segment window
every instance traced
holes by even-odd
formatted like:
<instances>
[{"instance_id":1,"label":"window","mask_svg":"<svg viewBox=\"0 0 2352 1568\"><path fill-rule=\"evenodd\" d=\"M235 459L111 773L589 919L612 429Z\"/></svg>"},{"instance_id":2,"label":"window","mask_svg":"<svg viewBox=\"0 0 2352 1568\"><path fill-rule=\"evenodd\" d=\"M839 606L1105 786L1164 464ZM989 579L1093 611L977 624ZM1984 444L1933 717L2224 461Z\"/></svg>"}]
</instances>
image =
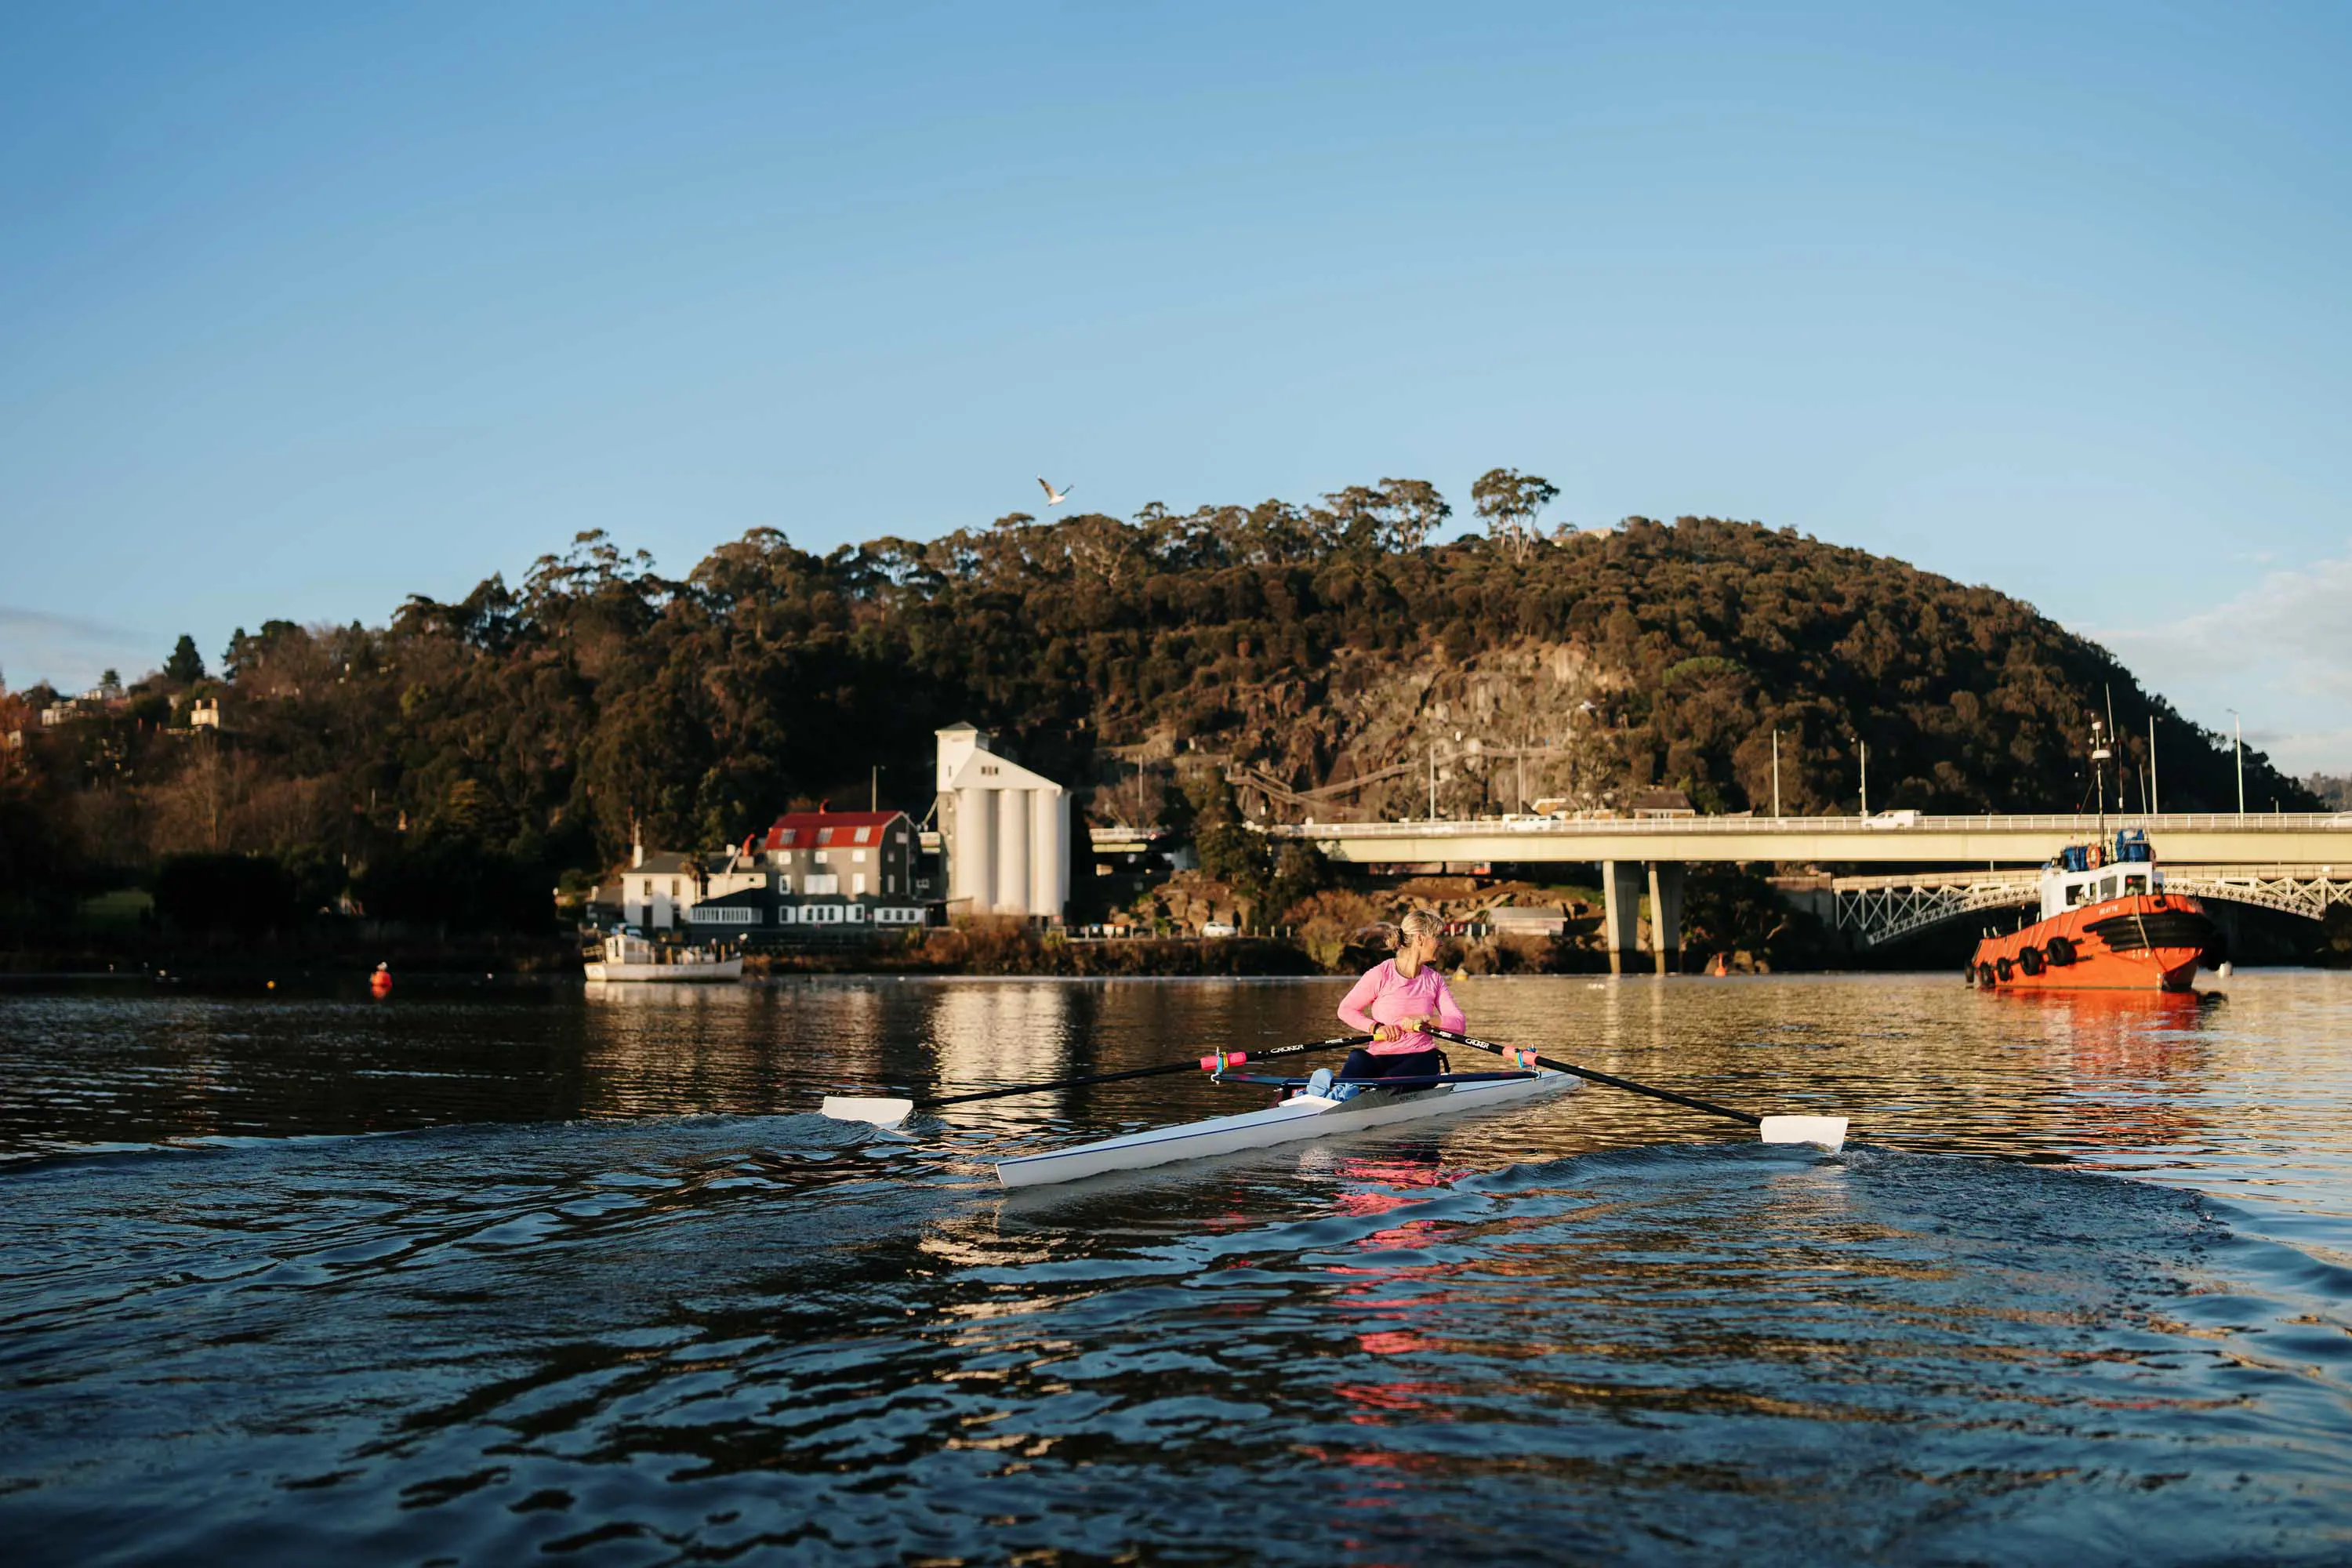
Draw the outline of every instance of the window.
<instances>
[{"instance_id":1,"label":"window","mask_svg":"<svg viewBox=\"0 0 2352 1568\"><path fill-rule=\"evenodd\" d=\"M818 829L816 840L817 845L828 845L832 842L834 835L834 829L827 827Z\"/></svg>"},{"instance_id":2,"label":"window","mask_svg":"<svg viewBox=\"0 0 2352 1568\"><path fill-rule=\"evenodd\" d=\"M2124 889L2126 894L2146 892L2146 877L2139 875L2126 875L2124 879Z\"/></svg>"},{"instance_id":3,"label":"window","mask_svg":"<svg viewBox=\"0 0 2352 1568\"><path fill-rule=\"evenodd\" d=\"M777 881L777 891L782 894L788 895L793 891L792 878L788 872L778 875Z\"/></svg>"},{"instance_id":4,"label":"window","mask_svg":"<svg viewBox=\"0 0 2352 1568\"><path fill-rule=\"evenodd\" d=\"M874 830L871 826L861 826L856 830L855 842L861 845L871 842Z\"/></svg>"},{"instance_id":5,"label":"window","mask_svg":"<svg viewBox=\"0 0 2352 1568\"><path fill-rule=\"evenodd\" d=\"M865 864L866 858L866 851L863 849L856 849L852 852L853 864Z\"/></svg>"},{"instance_id":6,"label":"window","mask_svg":"<svg viewBox=\"0 0 2352 1568\"><path fill-rule=\"evenodd\" d=\"M885 888L885 893L890 893L895 892L895 875L887 872L884 877Z\"/></svg>"},{"instance_id":7,"label":"window","mask_svg":"<svg viewBox=\"0 0 2352 1568\"><path fill-rule=\"evenodd\" d=\"M751 925L758 923L759 914L756 909L740 906L715 906L705 904L697 906L690 910L689 918L693 923L717 925Z\"/></svg>"},{"instance_id":8,"label":"window","mask_svg":"<svg viewBox=\"0 0 2352 1568\"><path fill-rule=\"evenodd\" d=\"M866 891L866 876L863 871L853 875L852 896L863 897Z\"/></svg>"},{"instance_id":9,"label":"window","mask_svg":"<svg viewBox=\"0 0 2352 1568\"><path fill-rule=\"evenodd\" d=\"M839 879L837 874L828 873L811 873L804 879L803 888L805 893L812 896L838 894Z\"/></svg>"},{"instance_id":10,"label":"window","mask_svg":"<svg viewBox=\"0 0 2352 1568\"><path fill-rule=\"evenodd\" d=\"M668 894L669 898L674 900L677 900L679 896L680 884L678 879L674 878L669 880Z\"/></svg>"}]
</instances>

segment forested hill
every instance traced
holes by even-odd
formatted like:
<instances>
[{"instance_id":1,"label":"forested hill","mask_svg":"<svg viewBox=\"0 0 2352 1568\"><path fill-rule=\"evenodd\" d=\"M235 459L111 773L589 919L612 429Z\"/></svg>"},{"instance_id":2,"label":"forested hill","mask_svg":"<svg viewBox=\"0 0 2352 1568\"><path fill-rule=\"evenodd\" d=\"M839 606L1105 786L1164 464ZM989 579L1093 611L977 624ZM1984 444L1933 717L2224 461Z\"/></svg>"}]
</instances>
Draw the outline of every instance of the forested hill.
<instances>
[{"instance_id":1,"label":"forested hill","mask_svg":"<svg viewBox=\"0 0 2352 1568\"><path fill-rule=\"evenodd\" d=\"M269 625L236 638L217 675L197 676L192 648L136 688L126 710L37 736L0 801L14 869L145 865L177 850L268 850L321 885L401 858L498 860L541 873L610 865L639 820L650 844L732 842L796 800L863 801L878 763L883 797L921 815L929 803L932 730L966 718L995 731L1024 762L1094 792L1098 820L1152 814L1169 774L1209 763L1256 779L1244 802L1284 815L1419 814L1436 764L1441 810L1510 809L1525 792L1606 805L1651 783L1683 787L1705 811L1771 809L1774 731L1780 731L1781 808L1794 815L1858 809L1858 742L1867 742L1872 809L2042 811L2088 805L2087 726L2113 702L2129 804L2139 805L2152 717L2166 809L2234 805L2231 759L2108 656L2014 599L1782 530L1706 519L1423 544L1445 507L1428 486L1389 480L1319 504L1003 521L926 542L887 538L817 556L763 529L719 548L679 582L590 534L511 587L494 577L455 604L412 597L383 628ZM163 733L173 696L221 699L218 743ZM2305 790L2247 753L2249 804L2311 805Z\"/></svg>"}]
</instances>

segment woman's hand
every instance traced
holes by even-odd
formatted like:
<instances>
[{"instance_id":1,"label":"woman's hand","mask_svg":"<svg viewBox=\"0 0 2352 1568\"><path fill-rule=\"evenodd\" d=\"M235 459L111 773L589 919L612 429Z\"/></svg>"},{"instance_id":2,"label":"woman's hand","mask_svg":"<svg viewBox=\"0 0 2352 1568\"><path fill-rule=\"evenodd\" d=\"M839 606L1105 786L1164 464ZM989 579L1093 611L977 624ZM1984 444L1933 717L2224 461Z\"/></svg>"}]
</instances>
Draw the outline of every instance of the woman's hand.
<instances>
[{"instance_id":1,"label":"woman's hand","mask_svg":"<svg viewBox=\"0 0 2352 1568\"><path fill-rule=\"evenodd\" d=\"M1374 1040L1382 1043L1390 1042L1401 1037L1402 1032L1397 1026L1376 1022L1371 1032Z\"/></svg>"}]
</instances>

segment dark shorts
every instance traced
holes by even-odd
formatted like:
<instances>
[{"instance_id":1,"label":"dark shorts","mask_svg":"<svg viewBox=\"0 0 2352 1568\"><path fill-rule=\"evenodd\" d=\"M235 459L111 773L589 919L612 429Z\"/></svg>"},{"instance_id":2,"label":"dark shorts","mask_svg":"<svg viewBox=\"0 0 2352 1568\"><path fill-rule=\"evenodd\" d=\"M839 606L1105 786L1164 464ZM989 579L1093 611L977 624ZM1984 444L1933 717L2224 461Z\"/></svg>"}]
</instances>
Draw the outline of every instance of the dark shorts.
<instances>
[{"instance_id":1,"label":"dark shorts","mask_svg":"<svg viewBox=\"0 0 2352 1568\"><path fill-rule=\"evenodd\" d=\"M1437 1049L1399 1054L1376 1055L1359 1048L1351 1051L1338 1076L1340 1079L1359 1081L1395 1077L1435 1077L1444 1072L1443 1053Z\"/></svg>"}]
</instances>

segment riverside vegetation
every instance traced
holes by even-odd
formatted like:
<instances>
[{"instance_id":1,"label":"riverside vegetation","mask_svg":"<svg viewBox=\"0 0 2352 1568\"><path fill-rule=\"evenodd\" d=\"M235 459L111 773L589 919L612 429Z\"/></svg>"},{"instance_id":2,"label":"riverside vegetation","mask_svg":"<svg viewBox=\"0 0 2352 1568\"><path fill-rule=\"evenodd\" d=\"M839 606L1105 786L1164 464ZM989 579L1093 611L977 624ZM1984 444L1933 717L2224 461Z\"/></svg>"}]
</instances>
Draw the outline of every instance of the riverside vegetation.
<instances>
[{"instance_id":1,"label":"riverside vegetation","mask_svg":"<svg viewBox=\"0 0 2352 1568\"><path fill-rule=\"evenodd\" d=\"M1362 914L1310 855L1272 856L1243 823L1252 814L1381 816L1514 809L1525 794L1606 807L1649 785L1681 788L1703 812L1771 809L1776 731L1780 808L1792 815L1854 811L1866 742L1873 809L2053 810L2090 805L2083 737L2113 703L2125 800L2142 804L2152 720L2167 809L2225 809L2236 788L2227 745L2145 689L2111 655L2009 596L1780 529L1699 517L1538 532L1543 480L1496 469L1474 492L1489 532L1435 542L1451 510L1431 485L1393 479L1294 503L1038 521L1021 513L928 542L887 537L817 555L758 528L672 579L595 532L538 562L518 586L494 576L455 603L412 595L383 626L269 623L234 637L215 674L189 640L110 708L43 730L34 713L54 692L0 695L0 731L25 734L0 766L0 917L16 947L55 951L126 889L151 889L155 906L133 940L318 942L331 910L445 940L553 941L556 889L574 899L625 854L633 827L665 847L730 844L787 807L864 796L878 765L885 797L924 810L934 729L971 719L1041 773L1072 782L1095 821L1151 819L1192 834L1205 871L1263 923ZM1761 942L1773 915L1759 881L1735 874L1700 879L1690 917L1692 950ZM2308 809L2317 798L2252 750L2244 758L2249 800ZM193 699L218 700L218 730L184 727Z\"/></svg>"}]
</instances>

